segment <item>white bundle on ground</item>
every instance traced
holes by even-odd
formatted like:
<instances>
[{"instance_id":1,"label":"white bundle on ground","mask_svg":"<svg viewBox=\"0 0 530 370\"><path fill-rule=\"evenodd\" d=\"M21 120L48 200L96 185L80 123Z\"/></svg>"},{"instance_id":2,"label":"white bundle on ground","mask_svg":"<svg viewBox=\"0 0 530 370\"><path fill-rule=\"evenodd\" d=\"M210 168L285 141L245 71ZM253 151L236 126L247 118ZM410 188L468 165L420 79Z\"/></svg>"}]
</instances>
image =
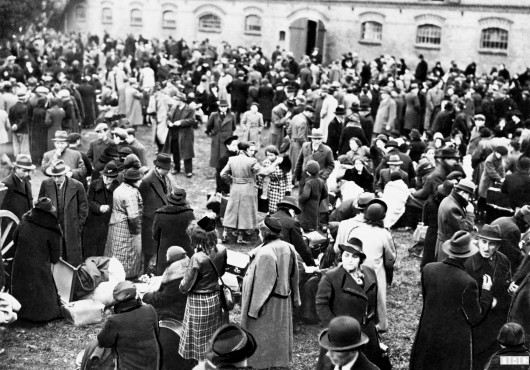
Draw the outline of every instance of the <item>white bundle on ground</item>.
<instances>
[{"instance_id":1,"label":"white bundle on ground","mask_svg":"<svg viewBox=\"0 0 530 370\"><path fill-rule=\"evenodd\" d=\"M113 295L113 291L115 286L119 283L125 280L126 275L123 266L120 261L115 258L110 258L108 267L109 277L109 281L101 282L96 288L96 289L89 294L83 297L82 299L92 299L105 305L106 306L110 306L114 302Z\"/></svg>"}]
</instances>

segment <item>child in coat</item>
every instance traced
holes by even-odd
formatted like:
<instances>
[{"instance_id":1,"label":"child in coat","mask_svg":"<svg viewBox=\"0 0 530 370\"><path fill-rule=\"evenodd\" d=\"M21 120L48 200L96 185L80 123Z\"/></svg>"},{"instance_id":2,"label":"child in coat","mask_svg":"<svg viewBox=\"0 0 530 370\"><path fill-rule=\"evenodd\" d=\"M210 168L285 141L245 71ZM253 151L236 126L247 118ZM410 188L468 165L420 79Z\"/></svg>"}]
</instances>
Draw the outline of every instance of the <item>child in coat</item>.
<instances>
[{"instance_id":1,"label":"child in coat","mask_svg":"<svg viewBox=\"0 0 530 370\"><path fill-rule=\"evenodd\" d=\"M319 210L320 202L328 196L327 188L326 188L324 180L317 177L320 170L318 162L311 160L307 162L305 170L308 176L305 183L302 191L299 196L298 201L301 211L301 212L298 216L301 226L305 232L316 230L319 226Z\"/></svg>"}]
</instances>

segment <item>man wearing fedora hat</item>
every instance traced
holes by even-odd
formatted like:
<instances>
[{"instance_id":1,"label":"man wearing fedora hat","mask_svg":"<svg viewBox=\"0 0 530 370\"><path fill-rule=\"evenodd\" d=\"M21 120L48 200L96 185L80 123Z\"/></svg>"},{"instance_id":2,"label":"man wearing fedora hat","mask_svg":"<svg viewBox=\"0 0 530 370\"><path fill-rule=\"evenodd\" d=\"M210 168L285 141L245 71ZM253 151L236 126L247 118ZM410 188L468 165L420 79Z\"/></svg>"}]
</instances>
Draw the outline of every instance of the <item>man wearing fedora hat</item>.
<instances>
[{"instance_id":1,"label":"man wearing fedora hat","mask_svg":"<svg viewBox=\"0 0 530 370\"><path fill-rule=\"evenodd\" d=\"M397 108L396 103L391 96L391 89L388 87L382 87L380 91L380 95L381 99L377 112L375 119L374 128L374 132L377 136L377 134L389 132L393 130L395 126L396 122Z\"/></svg>"},{"instance_id":2,"label":"man wearing fedora hat","mask_svg":"<svg viewBox=\"0 0 530 370\"><path fill-rule=\"evenodd\" d=\"M106 148L112 145L116 145L110 140L110 138L108 134L109 128L107 123L102 122L97 124L94 130L98 138L90 142L88 152L87 150L87 155L92 164L95 165L103 154Z\"/></svg>"},{"instance_id":3,"label":"man wearing fedora hat","mask_svg":"<svg viewBox=\"0 0 530 370\"><path fill-rule=\"evenodd\" d=\"M227 155L227 148L225 142L228 138L232 137L236 127L236 119L234 114L228 110L228 102L225 100L220 100L218 111L211 114L206 125L206 134L212 137L211 138L210 167L217 168L221 158Z\"/></svg>"},{"instance_id":4,"label":"man wearing fedora hat","mask_svg":"<svg viewBox=\"0 0 530 370\"><path fill-rule=\"evenodd\" d=\"M379 179L376 183L375 188L375 192L380 198L382 195L385 187L387 183L391 182L391 174L395 172L399 172L403 180L408 186L409 182L409 178L407 173L400 168L400 167L403 162L398 155L390 155L387 161L388 168L382 168L379 175Z\"/></svg>"},{"instance_id":5,"label":"man wearing fedora hat","mask_svg":"<svg viewBox=\"0 0 530 370\"><path fill-rule=\"evenodd\" d=\"M305 170L309 161L314 160L319 164L320 170L318 177L324 180L327 180L335 166L332 152L328 145L323 144L324 136L322 130L314 128L308 136L312 141L303 144L297 159L296 160L296 164L293 175L293 182L297 180L300 182L300 188L302 189L305 183L307 176L307 174Z\"/></svg>"},{"instance_id":6,"label":"man wearing fedora hat","mask_svg":"<svg viewBox=\"0 0 530 370\"><path fill-rule=\"evenodd\" d=\"M144 207L142 217L142 250L144 257L144 268L148 267L150 259L156 254L157 248L157 243L153 238L153 223L156 211L162 207L168 205L168 197L172 192L173 187L168 174L171 168L171 158L169 154L163 153L159 153L153 163L156 167L150 170L144 177L138 190L142 197Z\"/></svg>"},{"instance_id":7,"label":"man wearing fedora hat","mask_svg":"<svg viewBox=\"0 0 530 370\"><path fill-rule=\"evenodd\" d=\"M7 188L4 200L1 204L0 209L6 210L11 212L21 220L23 214L30 210L33 206L33 199L30 179L30 175L33 170L35 170L36 166L32 164L30 156L23 154L18 154L14 163L14 168L10 175L1 181Z\"/></svg>"},{"instance_id":8,"label":"man wearing fedora hat","mask_svg":"<svg viewBox=\"0 0 530 370\"><path fill-rule=\"evenodd\" d=\"M377 370L379 368L367 359L365 355L361 352L362 348L369 342L368 336L362 332L360 323L355 318L347 316L337 316L329 322L328 328L321 332L319 336L319 343L321 347L327 351L325 362L320 369L323 370Z\"/></svg>"},{"instance_id":9,"label":"man wearing fedora hat","mask_svg":"<svg viewBox=\"0 0 530 370\"><path fill-rule=\"evenodd\" d=\"M493 298L491 291L492 279L488 274L483 275L482 290L480 291L475 279L466 272L464 264L466 259L478 252L478 248L473 244L471 235L467 232L460 230L443 244L443 249L448 257L442 262L431 263L426 265L423 270L422 277L423 309L411 354L410 366L411 370L432 368L435 363L435 368L443 370L464 369L472 369L473 342L472 327L478 325L489 312L492 306Z\"/></svg>"},{"instance_id":10,"label":"man wearing fedora hat","mask_svg":"<svg viewBox=\"0 0 530 370\"><path fill-rule=\"evenodd\" d=\"M337 153L339 149L339 144L344 125L346 111L343 105L341 104L336 107L333 117L330 122L328 126L328 135L326 143L331 149L335 159L337 157Z\"/></svg>"},{"instance_id":11,"label":"man wearing fedora hat","mask_svg":"<svg viewBox=\"0 0 530 370\"><path fill-rule=\"evenodd\" d=\"M64 163L69 169L67 176L76 179L82 183L86 183L87 170L83 161L82 155L79 151L68 148L68 133L65 131L56 131L53 141L56 149L44 153L42 161L41 170L46 176L47 170L55 161L60 160L64 162Z\"/></svg>"},{"instance_id":12,"label":"man wearing fedora hat","mask_svg":"<svg viewBox=\"0 0 530 370\"><path fill-rule=\"evenodd\" d=\"M282 226L281 233L283 237L283 240L293 245L304 262L308 266L316 266L310 249L304 240L300 223L294 216L301 213L297 200L291 196L285 196L281 201L277 203L278 211L271 216L278 218Z\"/></svg>"},{"instance_id":13,"label":"man wearing fedora hat","mask_svg":"<svg viewBox=\"0 0 530 370\"><path fill-rule=\"evenodd\" d=\"M376 179L379 179L380 174L382 169L390 167L388 162L392 156L398 156L400 162L400 167L407 175L409 181L405 181L412 189L415 185L415 179L416 175L415 171L414 166L411 159L408 154L402 153L399 149L399 145L397 141L392 139L385 144L385 148L386 154L380 163L375 170Z\"/></svg>"},{"instance_id":14,"label":"man wearing fedora hat","mask_svg":"<svg viewBox=\"0 0 530 370\"><path fill-rule=\"evenodd\" d=\"M470 180L464 179L452 189L451 194L441 201L438 211L438 235L436 245L436 260L439 262L443 260L445 256L442 246L445 241L449 240L456 231L463 230L471 232L474 228L474 214L471 202L476 187Z\"/></svg>"},{"instance_id":15,"label":"man wearing fedora hat","mask_svg":"<svg viewBox=\"0 0 530 370\"><path fill-rule=\"evenodd\" d=\"M476 281L478 286L482 285L484 275L490 276L492 280L492 286L490 291L493 296L494 304L492 308L483 321L478 325L473 328L473 368L478 369L483 369L494 352L500 348L495 338L496 335L506 321L511 301L511 296L508 292L508 287L512 278L510 267L510 263L507 257L499 251L502 240L500 227L486 224L477 235L479 252L467 259L465 263L466 270Z\"/></svg>"},{"instance_id":16,"label":"man wearing fedora hat","mask_svg":"<svg viewBox=\"0 0 530 370\"><path fill-rule=\"evenodd\" d=\"M88 207L86 191L82 183L66 175L72 170L61 160L56 160L46 169L46 173L49 177L42 182L38 197L46 197L50 198L56 210L54 214L58 218L63 234L61 245L61 255L65 261L76 267L84 261L82 246L82 232L88 213Z\"/></svg>"},{"instance_id":17,"label":"man wearing fedora hat","mask_svg":"<svg viewBox=\"0 0 530 370\"><path fill-rule=\"evenodd\" d=\"M162 151L172 155L174 165L173 174L179 173L181 169L181 159L184 163L184 171L189 179L192 175L192 161L194 157L194 133L193 128L196 123L195 116L195 110L186 104L186 98L184 94L178 94L174 108L168 117L168 123L169 131Z\"/></svg>"}]
</instances>

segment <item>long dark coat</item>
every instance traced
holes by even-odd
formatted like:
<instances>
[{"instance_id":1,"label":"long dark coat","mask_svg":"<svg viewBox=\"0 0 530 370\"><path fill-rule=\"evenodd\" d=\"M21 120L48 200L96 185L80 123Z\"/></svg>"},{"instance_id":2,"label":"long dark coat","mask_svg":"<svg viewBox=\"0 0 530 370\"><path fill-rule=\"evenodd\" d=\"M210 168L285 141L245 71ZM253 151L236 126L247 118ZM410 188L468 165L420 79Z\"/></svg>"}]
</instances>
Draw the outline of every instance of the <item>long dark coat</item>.
<instances>
[{"instance_id":1,"label":"long dark coat","mask_svg":"<svg viewBox=\"0 0 530 370\"><path fill-rule=\"evenodd\" d=\"M332 151L334 158L337 158L337 153L339 149L339 142L341 138L341 134L343 129L343 123L338 121L338 120L335 116L331 121L328 126L328 133L326 145L328 145Z\"/></svg>"},{"instance_id":2,"label":"long dark coat","mask_svg":"<svg viewBox=\"0 0 530 370\"><path fill-rule=\"evenodd\" d=\"M273 103L274 91L271 85L260 86L258 90L258 94L259 112L263 114L263 118L265 122L271 121L271 116L274 105Z\"/></svg>"},{"instance_id":3,"label":"long dark coat","mask_svg":"<svg viewBox=\"0 0 530 370\"><path fill-rule=\"evenodd\" d=\"M364 275L364 286L360 286L342 266L338 266L324 273L320 281L316 295L316 309L322 326L327 327L329 323L334 317L341 316L349 316L355 318L362 326L363 332L369 337L369 341L363 351L370 361L376 363L381 356L376 329L376 324L378 323L377 312L377 294L378 288L376 275L372 268L365 266L360 266ZM321 358L319 364L324 363ZM321 368L317 364L317 369Z\"/></svg>"},{"instance_id":4,"label":"long dark coat","mask_svg":"<svg viewBox=\"0 0 530 370\"><path fill-rule=\"evenodd\" d=\"M421 107L419 98L417 93L410 92L405 95L405 106L404 125L404 129L408 130L415 129L419 130L422 126L423 120L423 116L421 113Z\"/></svg>"},{"instance_id":5,"label":"long dark coat","mask_svg":"<svg viewBox=\"0 0 530 370\"><path fill-rule=\"evenodd\" d=\"M526 343L530 343L530 315L528 315L528 308L530 305L530 255L527 254L518 271L514 275L513 280L519 287L513 295L507 318L507 322L514 322L519 324L524 328L526 339Z\"/></svg>"},{"instance_id":6,"label":"long dark coat","mask_svg":"<svg viewBox=\"0 0 530 370\"><path fill-rule=\"evenodd\" d=\"M63 233L67 254L65 260L73 266L77 266L84 261L83 254L81 233L88 214L88 208L86 192L83 186L79 181L67 177L63 186L66 186L65 192L64 223ZM57 188L52 178L48 178L42 182L38 197L49 197L57 209Z\"/></svg>"},{"instance_id":7,"label":"long dark coat","mask_svg":"<svg viewBox=\"0 0 530 370\"><path fill-rule=\"evenodd\" d=\"M362 145L368 145L368 142L365 133L360 125L347 125L341 132L341 133L337 150L339 155L347 154L346 153L351 150L350 145L349 147L349 142L352 137L356 137L360 140Z\"/></svg>"},{"instance_id":8,"label":"long dark coat","mask_svg":"<svg viewBox=\"0 0 530 370\"><path fill-rule=\"evenodd\" d=\"M244 113L247 109L247 103L249 84L240 79L235 79L227 86L227 90L231 95L231 107L232 111L238 113Z\"/></svg>"},{"instance_id":9,"label":"long dark coat","mask_svg":"<svg viewBox=\"0 0 530 370\"><path fill-rule=\"evenodd\" d=\"M438 212L440 204L444 197L443 195L437 192L435 195L430 197L425 203L423 210L422 221L427 228L424 244L422 259L419 269L423 270L423 267L427 264L436 261L435 255L436 249L436 244L438 229Z\"/></svg>"},{"instance_id":10,"label":"long dark coat","mask_svg":"<svg viewBox=\"0 0 530 370\"><path fill-rule=\"evenodd\" d=\"M476 281L466 272L463 264L459 261L452 259L447 259L442 262L428 264L423 268L422 279L423 309L414 343L411 351L410 370L420 369L453 370L470 370L472 365L472 326L478 325L488 313L492 303L493 297L489 291L484 290L480 296Z\"/></svg>"},{"instance_id":11,"label":"long dark coat","mask_svg":"<svg viewBox=\"0 0 530 370\"><path fill-rule=\"evenodd\" d=\"M80 85L77 89L81 97L84 109L84 116L83 127L89 127L93 125L99 113L98 110L98 105L96 99L96 95L94 87L87 83L85 83Z\"/></svg>"},{"instance_id":12,"label":"long dark coat","mask_svg":"<svg viewBox=\"0 0 530 370\"><path fill-rule=\"evenodd\" d=\"M223 142L233 134L236 128L236 123L235 116L232 112L227 112L223 120L221 122L221 117L219 112L215 112L210 117L207 124L206 131L210 134L212 139L211 144L210 167L217 168L220 158L227 154L227 149Z\"/></svg>"},{"instance_id":13,"label":"long dark coat","mask_svg":"<svg viewBox=\"0 0 530 370\"><path fill-rule=\"evenodd\" d=\"M298 215L298 219L300 222L302 228L307 231L317 229L319 222L319 212L320 204L323 199L327 199L328 195L324 180L321 179L315 176L311 176L305 181L302 192L299 196L298 203L302 212Z\"/></svg>"},{"instance_id":14,"label":"long dark coat","mask_svg":"<svg viewBox=\"0 0 530 370\"><path fill-rule=\"evenodd\" d=\"M159 366L160 352L157 338L159 332L158 319L155 309L150 305L142 305L140 307L110 316L104 324L102 329L97 338L100 346L107 348L115 348L117 353L118 361L118 369L125 370L158 370Z\"/></svg>"},{"instance_id":15,"label":"long dark coat","mask_svg":"<svg viewBox=\"0 0 530 370\"><path fill-rule=\"evenodd\" d=\"M144 254L151 256L155 254L157 250L157 244L153 236L153 223L155 216L155 212L160 208L168 204L167 197L171 192L171 188L166 180L166 192L165 192L161 181L157 176L153 168L143 179L141 184L138 189L142 197L144 207L142 217L142 250Z\"/></svg>"},{"instance_id":16,"label":"long dark coat","mask_svg":"<svg viewBox=\"0 0 530 370\"><path fill-rule=\"evenodd\" d=\"M306 243L303 238L301 226L299 221L294 218L288 213L285 210L281 209L275 213L271 216L278 218L282 226L281 233L284 241L293 245L295 249L302 259L304 263L308 266L315 266L315 262L312 255L309 247Z\"/></svg>"},{"instance_id":17,"label":"long dark coat","mask_svg":"<svg viewBox=\"0 0 530 370\"><path fill-rule=\"evenodd\" d=\"M6 186L8 190L0 208L11 212L20 219L21 219L23 215L33 207L33 200L31 186L29 179L23 181L17 177L13 171L8 177L2 180L2 181Z\"/></svg>"},{"instance_id":18,"label":"long dark coat","mask_svg":"<svg viewBox=\"0 0 530 370\"><path fill-rule=\"evenodd\" d=\"M30 136L31 146L30 154L31 152L32 161L35 163L41 163L43 155L47 150L48 145L47 140L48 128L45 123L46 119L46 114L47 112L45 108L40 106L38 106L33 109L33 113L31 119L30 128L31 132ZM45 104L40 102L39 102L39 104Z\"/></svg>"},{"instance_id":19,"label":"long dark coat","mask_svg":"<svg viewBox=\"0 0 530 370\"><path fill-rule=\"evenodd\" d=\"M303 143L298 159L296 161L293 177L300 181L300 187L302 189L307 177L305 170L308 160L314 160L318 162L320 167L320 171L318 177L324 180L327 180L334 168L335 164L333 159L333 155L331 149L327 145L321 144L315 153L312 152L312 142Z\"/></svg>"},{"instance_id":20,"label":"long dark coat","mask_svg":"<svg viewBox=\"0 0 530 370\"><path fill-rule=\"evenodd\" d=\"M168 116L169 121L174 122L180 120L182 125L169 127L169 131L162 152L171 154L176 153L180 153L180 159L183 160L194 158L194 131L193 127L196 123L195 116L195 110L186 105L181 109L174 109Z\"/></svg>"},{"instance_id":21,"label":"long dark coat","mask_svg":"<svg viewBox=\"0 0 530 370\"><path fill-rule=\"evenodd\" d=\"M102 178L91 181L88 191L88 203L89 211L83 234L83 255L85 259L92 256L102 256L104 252L106 243L110 218L112 213L113 199L113 192L119 184L114 181L108 189L104 184ZM110 206L110 210L104 214L100 210L101 205L106 205Z\"/></svg>"},{"instance_id":22,"label":"long dark coat","mask_svg":"<svg viewBox=\"0 0 530 370\"><path fill-rule=\"evenodd\" d=\"M167 266L166 255L168 249L172 246L180 246L185 250L190 258L194 252L190 244L190 239L186 231L190 224L195 218L192 208L186 203L178 205L174 205L170 204L162 207L155 212L154 221L152 224L152 232L153 238L157 247L157 254L156 275L162 275Z\"/></svg>"},{"instance_id":23,"label":"long dark coat","mask_svg":"<svg viewBox=\"0 0 530 370\"><path fill-rule=\"evenodd\" d=\"M20 318L35 321L47 321L61 317L60 308L60 302L51 269L51 263L57 263L60 256L60 247L61 231L58 221L53 214L34 208L23 216L22 220L15 230L13 239L16 250L13 265L12 288L12 294L21 304L22 308L18 314Z\"/></svg>"},{"instance_id":24,"label":"long dark coat","mask_svg":"<svg viewBox=\"0 0 530 370\"><path fill-rule=\"evenodd\" d=\"M473 335L473 369L483 369L492 355L501 348L496 339L499 331L506 321L510 304L511 298L507 291L512 278L510 267L510 263L505 255L500 252L496 252L493 267L479 252L465 261L465 269L475 280L479 289L479 294L482 294L481 290L484 274L488 274L492 279L493 284L490 292L497 301L497 305L491 309L483 321L472 329Z\"/></svg>"}]
</instances>

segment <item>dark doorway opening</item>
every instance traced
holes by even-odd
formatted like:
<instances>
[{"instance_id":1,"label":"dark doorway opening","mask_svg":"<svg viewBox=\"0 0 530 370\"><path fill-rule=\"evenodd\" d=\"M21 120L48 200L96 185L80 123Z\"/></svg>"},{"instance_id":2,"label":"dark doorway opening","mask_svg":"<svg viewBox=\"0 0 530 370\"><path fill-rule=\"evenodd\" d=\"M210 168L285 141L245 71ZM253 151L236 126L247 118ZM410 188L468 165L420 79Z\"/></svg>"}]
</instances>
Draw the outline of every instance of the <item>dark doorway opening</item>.
<instances>
[{"instance_id":1,"label":"dark doorway opening","mask_svg":"<svg viewBox=\"0 0 530 370\"><path fill-rule=\"evenodd\" d=\"M318 23L314 21L310 20L308 20L307 25L307 38L306 51L306 55L310 55L316 45L317 37L317 31Z\"/></svg>"}]
</instances>

